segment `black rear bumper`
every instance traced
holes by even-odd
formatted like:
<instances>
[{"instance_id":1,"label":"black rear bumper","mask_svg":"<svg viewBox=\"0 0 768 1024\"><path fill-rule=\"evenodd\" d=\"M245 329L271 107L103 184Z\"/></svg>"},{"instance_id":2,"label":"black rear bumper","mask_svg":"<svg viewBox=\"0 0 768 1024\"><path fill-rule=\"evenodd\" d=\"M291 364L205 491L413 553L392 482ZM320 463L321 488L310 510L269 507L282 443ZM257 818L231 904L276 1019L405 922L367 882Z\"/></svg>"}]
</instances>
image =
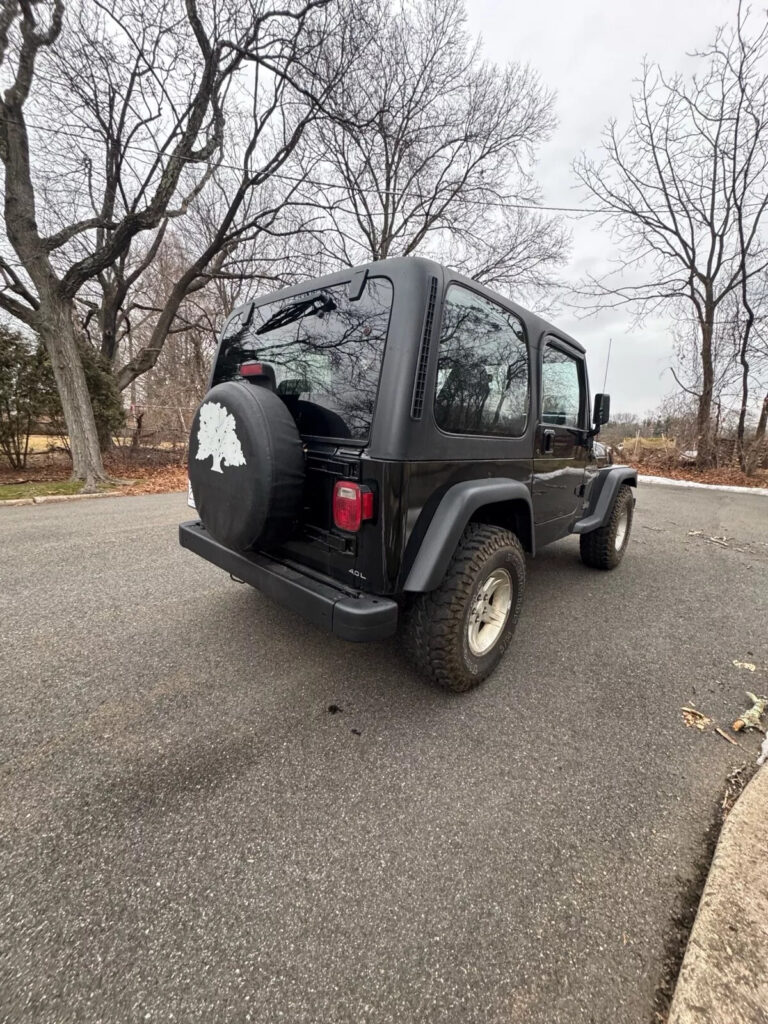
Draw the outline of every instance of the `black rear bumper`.
<instances>
[{"instance_id":1,"label":"black rear bumper","mask_svg":"<svg viewBox=\"0 0 768 1024\"><path fill-rule=\"evenodd\" d=\"M272 599L298 612L315 625L328 629L340 638L350 641L366 641L380 639L393 635L397 629L398 606L392 599L362 594L353 596L328 582L318 579L258 552L239 553L226 548L213 539L200 521L189 521L179 525L180 544L259 590Z\"/></svg>"}]
</instances>

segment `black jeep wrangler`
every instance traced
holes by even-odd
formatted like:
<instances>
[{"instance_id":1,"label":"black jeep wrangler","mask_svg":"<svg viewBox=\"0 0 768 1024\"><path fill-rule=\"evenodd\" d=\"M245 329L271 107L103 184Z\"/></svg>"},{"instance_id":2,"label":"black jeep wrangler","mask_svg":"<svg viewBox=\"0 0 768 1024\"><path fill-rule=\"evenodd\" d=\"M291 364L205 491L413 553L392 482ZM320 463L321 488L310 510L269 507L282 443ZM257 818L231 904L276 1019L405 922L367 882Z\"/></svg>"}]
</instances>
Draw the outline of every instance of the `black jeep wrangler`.
<instances>
[{"instance_id":1,"label":"black jeep wrangler","mask_svg":"<svg viewBox=\"0 0 768 1024\"><path fill-rule=\"evenodd\" d=\"M201 519L180 525L180 544L349 641L390 637L401 624L417 664L438 684L456 692L470 689L489 675L508 647L522 606L527 554L570 534L579 534L583 562L600 570L617 567L626 549L633 516L636 473L628 467L598 465L591 441L608 417L609 396L596 395L591 423L585 350L565 333L505 298L429 260L413 258L385 260L290 287L237 307L224 324L208 392L194 419L189 446L190 499Z\"/></svg>"}]
</instances>

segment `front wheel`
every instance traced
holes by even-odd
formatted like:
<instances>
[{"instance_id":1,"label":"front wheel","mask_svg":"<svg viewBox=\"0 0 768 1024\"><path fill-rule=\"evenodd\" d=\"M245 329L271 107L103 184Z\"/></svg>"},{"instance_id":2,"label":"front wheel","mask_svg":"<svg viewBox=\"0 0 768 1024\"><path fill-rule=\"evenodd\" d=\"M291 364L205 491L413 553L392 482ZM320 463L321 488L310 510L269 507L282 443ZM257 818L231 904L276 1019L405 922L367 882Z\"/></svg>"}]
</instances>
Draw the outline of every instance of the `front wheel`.
<instances>
[{"instance_id":1,"label":"front wheel","mask_svg":"<svg viewBox=\"0 0 768 1024\"><path fill-rule=\"evenodd\" d=\"M412 657L420 669L438 686L454 692L464 692L477 686L495 669L509 645L519 616L525 584L525 561L521 544L516 536L507 530L483 524L470 524L464 532L441 585L436 590L417 596L406 617L406 641Z\"/></svg>"},{"instance_id":2,"label":"front wheel","mask_svg":"<svg viewBox=\"0 0 768 1024\"><path fill-rule=\"evenodd\" d=\"M629 539L633 518L634 500L631 488L625 484L619 488L608 522L603 527L580 536L580 552L582 561L590 567L606 570L612 569L619 565L624 555Z\"/></svg>"}]
</instances>

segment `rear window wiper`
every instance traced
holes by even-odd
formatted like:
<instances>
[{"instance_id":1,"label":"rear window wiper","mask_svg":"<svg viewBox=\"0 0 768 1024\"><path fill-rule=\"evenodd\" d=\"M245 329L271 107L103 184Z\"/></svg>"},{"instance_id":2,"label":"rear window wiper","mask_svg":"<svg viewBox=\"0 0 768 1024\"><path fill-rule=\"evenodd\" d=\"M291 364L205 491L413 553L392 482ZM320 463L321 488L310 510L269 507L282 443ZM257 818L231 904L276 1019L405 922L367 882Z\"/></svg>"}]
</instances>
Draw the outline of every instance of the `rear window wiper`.
<instances>
[{"instance_id":1,"label":"rear window wiper","mask_svg":"<svg viewBox=\"0 0 768 1024\"><path fill-rule=\"evenodd\" d=\"M261 335L297 321L305 317L317 315L332 311L338 307L331 296L321 294L285 306L273 314L255 333Z\"/></svg>"}]
</instances>

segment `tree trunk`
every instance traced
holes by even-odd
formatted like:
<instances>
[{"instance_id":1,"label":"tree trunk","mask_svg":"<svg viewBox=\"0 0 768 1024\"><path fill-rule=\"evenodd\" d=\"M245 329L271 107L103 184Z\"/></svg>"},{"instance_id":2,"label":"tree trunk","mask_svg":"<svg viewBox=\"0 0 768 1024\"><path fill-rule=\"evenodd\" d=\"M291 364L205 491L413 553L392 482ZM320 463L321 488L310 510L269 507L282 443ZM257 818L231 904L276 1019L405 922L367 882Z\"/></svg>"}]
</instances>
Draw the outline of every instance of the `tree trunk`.
<instances>
[{"instance_id":1,"label":"tree trunk","mask_svg":"<svg viewBox=\"0 0 768 1024\"><path fill-rule=\"evenodd\" d=\"M701 326L701 335L702 390L699 396L697 416L697 465L701 468L707 468L712 464L714 447L712 435L712 428L711 417L714 387L714 377L712 347L712 339L713 329L712 318L708 316Z\"/></svg>"},{"instance_id":2,"label":"tree trunk","mask_svg":"<svg viewBox=\"0 0 768 1024\"><path fill-rule=\"evenodd\" d=\"M40 310L39 334L46 347L51 362L68 431L73 465L72 480L83 480L85 492L96 490L98 484L109 479L103 467L98 434L77 340L74 306L70 301L49 297L45 310Z\"/></svg>"},{"instance_id":3,"label":"tree trunk","mask_svg":"<svg viewBox=\"0 0 768 1024\"><path fill-rule=\"evenodd\" d=\"M719 457L720 447L719 443L722 414L722 402L719 397L715 402L716 410L713 438L713 453L715 465L719 467Z\"/></svg>"},{"instance_id":4,"label":"tree trunk","mask_svg":"<svg viewBox=\"0 0 768 1024\"><path fill-rule=\"evenodd\" d=\"M749 350L749 341L754 320L754 313L745 296L743 302L747 311L747 319L742 336L739 351L739 359L742 371L741 378L741 405L738 422L737 430L736 453L741 467L744 472L749 473L748 464L750 458L745 438L745 431L749 400L749 380L750 364L747 357Z\"/></svg>"},{"instance_id":5,"label":"tree trunk","mask_svg":"<svg viewBox=\"0 0 768 1024\"><path fill-rule=\"evenodd\" d=\"M766 436L766 429L768 426L768 393L764 398L757 426L751 447L751 449L747 455L744 468L747 475L753 475L757 467L759 460L759 449Z\"/></svg>"},{"instance_id":6,"label":"tree trunk","mask_svg":"<svg viewBox=\"0 0 768 1024\"><path fill-rule=\"evenodd\" d=\"M765 438L768 425L768 392L764 398L754 440L759 443Z\"/></svg>"}]
</instances>

